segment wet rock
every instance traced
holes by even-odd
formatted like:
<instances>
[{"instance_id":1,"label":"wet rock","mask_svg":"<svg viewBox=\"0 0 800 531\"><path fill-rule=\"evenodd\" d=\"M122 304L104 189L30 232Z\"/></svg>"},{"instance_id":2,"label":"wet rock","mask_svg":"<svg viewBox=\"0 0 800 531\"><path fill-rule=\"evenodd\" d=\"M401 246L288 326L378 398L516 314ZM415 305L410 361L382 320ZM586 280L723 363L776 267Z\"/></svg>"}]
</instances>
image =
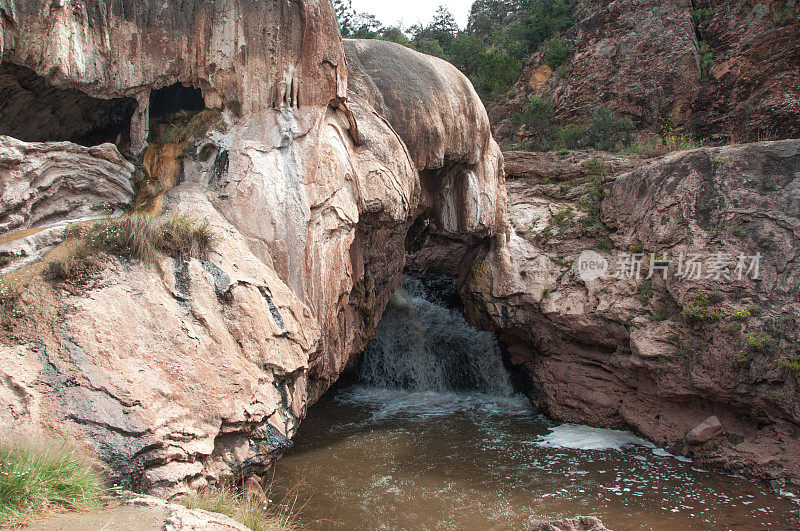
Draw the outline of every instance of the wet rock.
<instances>
[{"instance_id":1,"label":"wet rock","mask_svg":"<svg viewBox=\"0 0 800 531\"><path fill-rule=\"evenodd\" d=\"M798 173L800 166L800 141L788 140L678 152L642 163L629 172L604 174L601 204L589 178L572 180L567 185L539 183L537 178L510 181L510 219L516 231L507 242L497 241L461 270L461 288L471 321L498 331L517 369L528 377L539 405L559 420L608 427L629 427L664 447L683 446L687 432L709 417L717 416L728 435L687 448L695 460L741 468L749 474L767 479L800 477L800 419L797 408L797 379L771 354L779 350L784 359L797 359L800 274L796 265L800 231ZM700 254L704 262L718 253L730 254L734 261L724 279L703 274L692 279L676 276L679 255ZM575 262L585 250L592 250L608 263L610 273L597 279L582 279ZM646 261L640 277L614 278L618 256L641 252ZM739 256L751 257L761 254L759 278L734 274ZM657 272L647 280L650 253L674 258L666 280ZM603 224L583 222L595 206Z\"/></svg>"},{"instance_id":2,"label":"wet rock","mask_svg":"<svg viewBox=\"0 0 800 531\"><path fill-rule=\"evenodd\" d=\"M571 519L567 519L539 524L533 528L533 531L605 531L608 529L603 524L600 519L593 517L579 517Z\"/></svg>"},{"instance_id":3,"label":"wet rock","mask_svg":"<svg viewBox=\"0 0 800 531\"><path fill-rule=\"evenodd\" d=\"M716 416L712 416L696 426L686 434L686 442L693 445L702 444L707 442L721 434L723 430L722 424Z\"/></svg>"}]
</instances>

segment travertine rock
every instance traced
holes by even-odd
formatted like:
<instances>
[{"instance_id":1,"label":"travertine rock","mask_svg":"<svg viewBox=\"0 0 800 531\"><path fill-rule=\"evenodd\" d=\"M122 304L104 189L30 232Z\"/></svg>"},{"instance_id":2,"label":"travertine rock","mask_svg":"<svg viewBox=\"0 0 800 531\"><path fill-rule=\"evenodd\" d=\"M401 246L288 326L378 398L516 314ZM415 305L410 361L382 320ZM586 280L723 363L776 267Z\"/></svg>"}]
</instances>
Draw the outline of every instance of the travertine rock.
<instances>
[{"instance_id":1,"label":"travertine rock","mask_svg":"<svg viewBox=\"0 0 800 531\"><path fill-rule=\"evenodd\" d=\"M283 451L310 403L329 387L374 334L376 324L400 280L405 263L406 236L416 220L431 226L430 232L467 240L505 234L505 197L500 150L492 139L485 111L465 78L449 64L382 42L347 43L354 74L348 99L342 46L329 1L251 3L231 0L163 5L145 0L122 5L73 2L43 12L39 2L16 2L4 21L6 61L30 63L51 82L102 97L135 96L144 104L148 90L178 81L199 85L209 106L217 98L242 102L242 116L227 108L210 130L178 145L150 146L142 161L163 192L149 204L164 215L185 214L207 219L217 238L208 261L162 258L155 266L114 258L83 288L24 293L19 304L26 309L37 305L35 294L47 298L48 321L41 331L12 327L0 349L2 420L20 431L55 430L83 440L129 484L167 497L199 488L224 476L257 473ZM146 108L132 126L134 144L146 138ZM414 90L388 95L392 77L408 80ZM368 66L380 62L395 65L389 76ZM432 115L430 97L438 104L459 103ZM69 163L78 172L91 167L84 159ZM417 143L417 133L427 134L427 143ZM63 143L65 153L80 148Z\"/></svg>"},{"instance_id":2,"label":"travertine rock","mask_svg":"<svg viewBox=\"0 0 800 531\"><path fill-rule=\"evenodd\" d=\"M590 517L576 517L578 518L568 519L540 524L533 528L533 531L607 531L607 529L598 518Z\"/></svg>"},{"instance_id":3,"label":"travertine rock","mask_svg":"<svg viewBox=\"0 0 800 531\"><path fill-rule=\"evenodd\" d=\"M39 228L54 222L106 216L120 211L129 204L134 192L131 181L134 166L122 157L114 145L106 144L86 148L69 143L26 143L7 136L0 136L0 234L19 229Z\"/></svg>"}]
</instances>

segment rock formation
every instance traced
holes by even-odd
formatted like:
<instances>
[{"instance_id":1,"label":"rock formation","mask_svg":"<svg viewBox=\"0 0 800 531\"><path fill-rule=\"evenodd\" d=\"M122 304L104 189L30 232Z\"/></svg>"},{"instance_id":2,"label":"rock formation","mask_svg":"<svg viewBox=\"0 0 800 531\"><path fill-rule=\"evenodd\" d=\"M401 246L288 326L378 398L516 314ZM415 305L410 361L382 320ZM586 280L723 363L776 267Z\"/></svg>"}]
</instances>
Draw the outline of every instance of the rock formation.
<instances>
[{"instance_id":1,"label":"rock formation","mask_svg":"<svg viewBox=\"0 0 800 531\"><path fill-rule=\"evenodd\" d=\"M0 219L0 232L5 233L14 230L39 228L54 220L65 221L104 216L120 211L131 201L134 191L131 180L134 166L120 155L115 146L107 144L86 148L67 142L61 143L29 144L10 137L0 137L0 202L3 208Z\"/></svg>"},{"instance_id":2,"label":"rock formation","mask_svg":"<svg viewBox=\"0 0 800 531\"><path fill-rule=\"evenodd\" d=\"M510 182L510 215L515 231L506 247L499 239L462 270L462 290L473 320L498 331L536 402L557 419L606 427L629 427L675 452L769 479L800 482L800 385L798 333L800 275L798 267L800 141L789 140L675 153L632 168L618 156L606 166L596 157L564 162L581 176L563 183L539 177L547 163L516 173L530 176ZM604 277L581 276L579 256L591 249L610 267ZM642 275L613 277L620 254L643 258ZM759 278L738 269L739 258L760 255ZM707 267L699 278L688 275L686 258L698 253ZM710 266L715 257L727 265L718 276ZM664 265L665 255L672 261L667 276L657 266ZM649 279L651 254L656 268ZM681 266L684 277L675 276Z\"/></svg>"},{"instance_id":3,"label":"rock formation","mask_svg":"<svg viewBox=\"0 0 800 531\"><path fill-rule=\"evenodd\" d=\"M533 528L534 531L606 531L607 529L599 519L592 517L579 517L576 518L550 522L540 524Z\"/></svg>"},{"instance_id":4,"label":"rock formation","mask_svg":"<svg viewBox=\"0 0 800 531\"><path fill-rule=\"evenodd\" d=\"M515 137L518 128L511 118L532 94L553 101L556 120L563 124L588 122L595 107L606 106L619 115L629 118L641 129L658 132L664 124L688 130L699 136L748 141L764 138L791 138L800 135L800 9L794 0L751 3L743 0L726 0L721 2L672 0L616 1L585 0L577 3L574 13L576 24L563 35L571 43L574 54L556 72L545 63L545 49L532 56L509 100L492 110L492 123L501 138Z\"/></svg>"},{"instance_id":5,"label":"rock formation","mask_svg":"<svg viewBox=\"0 0 800 531\"><path fill-rule=\"evenodd\" d=\"M132 486L169 497L227 476L259 472L284 450L306 410L366 345L404 270L406 237L411 227L425 226L428 233L469 241L505 233L505 194L500 150L493 141L484 108L466 79L451 65L388 42L341 42L330 2L317 0L286 3L227 0L188 3L71 1L51 3L17 0L0 4L4 64L24 66L62 92L49 92L49 103L81 92L97 99L134 98L138 105L131 119L130 153L146 151L135 174L137 201L161 216L184 214L206 220L217 239L207 259L160 257L151 264L112 256L78 286L47 279L47 265L75 253L69 239L44 258L4 279L4 289L19 287L18 297L4 298L0 372L0 423L15 432L52 430L82 440ZM76 178L38 187L63 201L101 196L133 191L125 179L131 172L112 145L82 149L72 144L25 143L5 138L2 147L67 158L75 176L94 168L100 155L124 171L86 174L109 191L85 191ZM151 95L177 83L200 88L205 106L175 138L149 131ZM55 206L43 207L10 192L0 202L3 219L22 218L16 226L42 227L42 211L50 224L76 217ZM48 248L64 239L64 229L46 242ZM16 172L15 183L31 173Z\"/></svg>"}]
</instances>

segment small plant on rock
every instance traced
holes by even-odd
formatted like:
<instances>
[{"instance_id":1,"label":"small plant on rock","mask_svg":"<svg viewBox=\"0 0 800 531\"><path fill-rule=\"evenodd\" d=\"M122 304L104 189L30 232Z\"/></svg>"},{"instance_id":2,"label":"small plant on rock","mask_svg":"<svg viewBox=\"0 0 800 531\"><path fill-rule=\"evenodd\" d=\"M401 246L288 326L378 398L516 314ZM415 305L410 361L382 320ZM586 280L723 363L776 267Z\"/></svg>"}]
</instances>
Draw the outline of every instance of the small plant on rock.
<instances>
[{"instance_id":1,"label":"small plant on rock","mask_svg":"<svg viewBox=\"0 0 800 531\"><path fill-rule=\"evenodd\" d=\"M717 321L721 316L719 311L708 306L714 303L712 300L717 300L717 297L706 292L702 292L692 296L689 303L684 307L682 312L687 321L693 322L708 321Z\"/></svg>"},{"instance_id":2,"label":"small plant on rock","mask_svg":"<svg viewBox=\"0 0 800 531\"><path fill-rule=\"evenodd\" d=\"M780 360L781 367L791 374L795 379L800 386L800 359L791 359L785 358Z\"/></svg>"},{"instance_id":3,"label":"small plant on rock","mask_svg":"<svg viewBox=\"0 0 800 531\"><path fill-rule=\"evenodd\" d=\"M45 446L41 445L7 442L2 442L0 446L0 526L12 525L34 515L38 515L57 510L84 510L99 506L101 497L106 490L96 465L81 457L78 452L64 443Z\"/></svg>"},{"instance_id":4,"label":"small plant on rock","mask_svg":"<svg viewBox=\"0 0 800 531\"><path fill-rule=\"evenodd\" d=\"M747 347L750 351L757 352L764 352L767 348L773 344L773 340L770 336L754 333L750 333L745 338L745 343Z\"/></svg>"}]
</instances>

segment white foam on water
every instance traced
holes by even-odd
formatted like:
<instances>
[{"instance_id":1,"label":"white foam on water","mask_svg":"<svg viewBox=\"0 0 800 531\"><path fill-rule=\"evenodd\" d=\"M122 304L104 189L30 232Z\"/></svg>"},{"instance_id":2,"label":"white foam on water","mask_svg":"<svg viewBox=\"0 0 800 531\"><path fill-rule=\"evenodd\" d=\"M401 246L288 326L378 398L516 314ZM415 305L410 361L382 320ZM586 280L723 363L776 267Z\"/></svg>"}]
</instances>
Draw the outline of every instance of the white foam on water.
<instances>
[{"instance_id":1,"label":"white foam on water","mask_svg":"<svg viewBox=\"0 0 800 531\"><path fill-rule=\"evenodd\" d=\"M562 425L550 428L551 433L541 437L536 441L540 446L581 450L621 450L627 447L636 446L648 448L655 448L654 444L627 431L603 429L573 424L562 424Z\"/></svg>"},{"instance_id":2,"label":"white foam on water","mask_svg":"<svg viewBox=\"0 0 800 531\"><path fill-rule=\"evenodd\" d=\"M494 416L508 417L513 416L523 416L528 417L536 414L527 399L521 395L501 396L472 393L452 393L432 391L411 392L401 389L376 387L365 385L357 385L347 389L338 395L336 400L341 403L365 406L371 410L370 422L400 417L428 418L449 416L458 413L469 413L484 418Z\"/></svg>"}]
</instances>

